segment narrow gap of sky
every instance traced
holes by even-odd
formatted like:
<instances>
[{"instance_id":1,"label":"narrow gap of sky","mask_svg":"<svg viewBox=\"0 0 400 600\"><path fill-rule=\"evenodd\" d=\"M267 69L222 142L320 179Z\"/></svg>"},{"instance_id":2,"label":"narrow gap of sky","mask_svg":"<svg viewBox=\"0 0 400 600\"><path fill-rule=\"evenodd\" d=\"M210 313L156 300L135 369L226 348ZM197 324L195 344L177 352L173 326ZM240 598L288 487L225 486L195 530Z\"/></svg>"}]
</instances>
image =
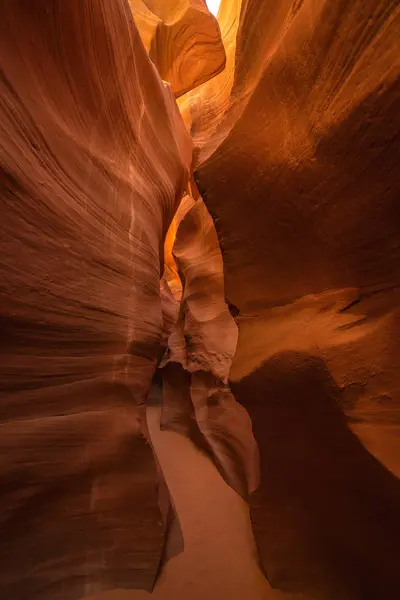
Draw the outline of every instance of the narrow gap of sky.
<instances>
[{"instance_id":1,"label":"narrow gap of sky","mask_svg":"<svg viewBox=\"0 0 400 600\"><path fill-rule=\"evenodd\" d=\"M209 10L213 15L217 16L221 2L221 0L206 0L206 3Z\"/></svg>"}]
</instances>

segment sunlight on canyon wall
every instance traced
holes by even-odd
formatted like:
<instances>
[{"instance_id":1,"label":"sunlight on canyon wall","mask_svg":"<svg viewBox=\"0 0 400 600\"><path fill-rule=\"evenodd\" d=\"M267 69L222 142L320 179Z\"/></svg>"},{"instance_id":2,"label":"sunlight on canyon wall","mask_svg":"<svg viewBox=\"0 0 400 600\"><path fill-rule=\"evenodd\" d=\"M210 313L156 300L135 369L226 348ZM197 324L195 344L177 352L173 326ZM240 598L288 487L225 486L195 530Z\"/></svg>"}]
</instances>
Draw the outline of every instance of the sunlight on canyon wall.
<instances>
[{"instance_id":1,"label":"sunlight on canyon wall","mask_svg":"<svg viewBox=\"0 0 400 600\"><path fill-rule=\"evenodd\" d=\"M2 203L0 281L0 489L0 597L22 600L73 600L115 588L148 590L165 600L171 564L185 564L177 600L203 600L208 573L187 534L188 515L203 514L195 536L201 548L201 530L224 553L220 522L242 511L245 541L233 543L234 567L210 578L210 598L228 598L332 600L390 600L398 597L400 553L400 237L399 233L400 143L400 8L395 0L114 0L0 0L0 191ZM175 440L178 450L169 468L163 458L174 455L165 440ZM257 574L249 584L239 567ZM235 509L222 506L231 492ZM202 584L189 580L191 567ZM180 463L188 449L187 472Z\"/></svg>"}]
</instances>

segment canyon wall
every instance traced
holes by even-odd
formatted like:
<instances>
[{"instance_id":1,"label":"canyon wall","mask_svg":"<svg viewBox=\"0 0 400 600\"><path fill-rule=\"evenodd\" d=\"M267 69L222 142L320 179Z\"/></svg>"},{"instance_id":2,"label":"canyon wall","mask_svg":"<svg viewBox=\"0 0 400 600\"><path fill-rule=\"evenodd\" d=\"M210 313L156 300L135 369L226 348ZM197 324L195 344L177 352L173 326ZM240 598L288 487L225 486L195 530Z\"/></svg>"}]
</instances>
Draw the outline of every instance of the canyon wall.
<instances>
[{"instance_id":1,"label":"canyon wall","mask_svg":"<svg viewBox=\"0 0 400 600\"><path fill-rule=\"evenodd\" d=\"M250 0L239 3L223 2L219 18L223 34L227 28L227 71L179 101L196 146L196 181L216 225L224 261L225 291L239 327L239 339L230 377L235 396L249 412L260 451L262 483L251 501L253 526L265 572L273 585L334 598L363 598L394 597L398 591L399 538L400 468L399 288L400 280L399 191L400 19L398 4L390 1L328 2L258 2Z\"/></svg>"},{"instance_id":2,"label":"canyon wall","mask_svg":"<svg viewBox=\"0 0 400 600\"><path fill-rule=\"evenodd\" d=\"M160 500L160 478L149 442L143 408L158 358L163 324L159 288L163 262L163 240L178 204L190 170L192 147L169 86L163 84L147 54L136 29L128 2L121 1L5 0L0 3L0 112L1 208L0 317L1 324L0 475L0 597L16 599L74 599L110 588L127 587L151 589L158 572L163 550L168 506Z\"/></svg>"},{"instance_id":3,"label":"canyon wall","mask_svg":"<svg viewBox=\"0 0 400 600\"><path fill-rule=\"evenodd\" d=\"M188 436L211 459L228 484L248 501L261 564L271 586L319 600L373 600L398 596L400 554L400 422L399 329L400 249L399 220L400 10L393 0L223 0L217 22L201 0L0 1L1 251L1 324L0 507L0 597L68 600L115 587L151 588L169 551L165 543L173 513L167 488L151 448L144 410L144 402L161 404L161 427Z\"/></svg>"}]
</instances>

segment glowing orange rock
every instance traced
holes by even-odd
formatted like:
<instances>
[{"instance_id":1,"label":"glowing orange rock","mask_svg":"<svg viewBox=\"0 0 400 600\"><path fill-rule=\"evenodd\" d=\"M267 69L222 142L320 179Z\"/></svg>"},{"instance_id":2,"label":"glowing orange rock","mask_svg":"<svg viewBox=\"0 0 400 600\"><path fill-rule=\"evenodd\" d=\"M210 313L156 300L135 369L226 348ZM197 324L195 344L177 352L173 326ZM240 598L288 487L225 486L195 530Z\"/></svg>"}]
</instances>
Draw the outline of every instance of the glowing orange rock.
<instances>
[{"instance_id":1,"label":"glowing orange rock","mask_svg":"<svg viewBox=\"0 0 400 600\"><path fill-rule=\"evenodd\" d=\"M236 346L237 328L225 302L222 258L214 225L202 199L195 200L186 195L177 214L172 251L176 264L175 271L182 279L182 295L179 314L169 336L167 353L161 364L164 382L162 426L185 434L210 454L225 480L245 498L258 486L258 453L252 433L250 420L244 408L237 403L226 384Z\"/></svg>"},{"instance_id":2,"label":"glowing orange rock","mask_svg":"<svg viewBox=\"0 0 400 600\"><path fill-rule=\"evenodd\" d=\"M142 410L157 361L162 330L159 284L163 239L186 184L192 148L170 90L163 85L142 44L125 0L0 2L0 88L1 217L0 310L1 329L0 474L0 596L6 598L73 599L114 587L152 588L159 566L164 544L164 529L158 503L158 475L151 449L146 441Z\"/></svg>"},{"instance_id":3,"label":"glowing orange rock","mask_svg":"<svg viewBox=\"0 0 400 600\"><path fill-rule=\"evenodd\" d=\"M400 262L398 190L400 69L398 5L387 1L324 2L311 0L272 2L222 2L219 19L227 53L227 70L178 101L196 143L197 182L206 204L214 218L224 260L225 288L228 301L236 308L239 338L230 376L233 392L250 413L261 454L261 486L251 503L254 530L268 578L274 585L330 598L370 598L397 595L399 548L395 541L400 536L399 501L399 421L400 381L399 314ZM374 520L373 513L385 516Z\"/></svg>"},{"instance_id":4,"label":"glowing orange rock","mask_svg":"<svg viewBox=\"0 0 400 600\"><path fill-rule=\"evenodd\" d=\"M223 70L225 65L225 53L221 38L219 26L215 18L209 11L204 0L130 0L136 21L146 47L163 80L169 82L176 97L178 97L212 78Z\"/></svg>"}]
</instances>

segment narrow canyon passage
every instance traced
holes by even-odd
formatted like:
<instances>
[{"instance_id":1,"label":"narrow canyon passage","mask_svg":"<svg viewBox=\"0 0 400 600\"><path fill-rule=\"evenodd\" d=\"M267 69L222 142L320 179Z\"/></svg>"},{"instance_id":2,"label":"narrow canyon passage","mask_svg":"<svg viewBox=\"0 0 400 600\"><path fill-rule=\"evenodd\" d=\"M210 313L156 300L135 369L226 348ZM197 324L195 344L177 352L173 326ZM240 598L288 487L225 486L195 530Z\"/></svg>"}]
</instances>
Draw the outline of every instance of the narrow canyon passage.
<instances>
[{"instance_id":1,"label":"narrow canyon passage","mask_svg":"<svg viewBox=\"0 0 400 600\"><path fill-rule=\"evenodd\" d=\"M146 599L170 600L396 600L400 595L400 6L395 0L0 0L0 600Z\"/></svg>"},{"instance_id":2,"label":"narrow canyon passage","mask_svg":"<svg viewBox=\"0 0 400 600\"><path fill-rule=\"evenodd\" d=\"M148 409L150 433L173 499L179 517L185 544L183 553L168 562L152 594L136 591L114 591L91 597L90 600L167 600L171 598L193 600L228 598L232 600L247 598L254 600L305 600L301 594L290 594L272 590L259 568L247 505L222 479L207 456L199 451L190 440L174 432L160 430L160 413L158 408L153 406Z\"/></svg>"}]
</instances>

